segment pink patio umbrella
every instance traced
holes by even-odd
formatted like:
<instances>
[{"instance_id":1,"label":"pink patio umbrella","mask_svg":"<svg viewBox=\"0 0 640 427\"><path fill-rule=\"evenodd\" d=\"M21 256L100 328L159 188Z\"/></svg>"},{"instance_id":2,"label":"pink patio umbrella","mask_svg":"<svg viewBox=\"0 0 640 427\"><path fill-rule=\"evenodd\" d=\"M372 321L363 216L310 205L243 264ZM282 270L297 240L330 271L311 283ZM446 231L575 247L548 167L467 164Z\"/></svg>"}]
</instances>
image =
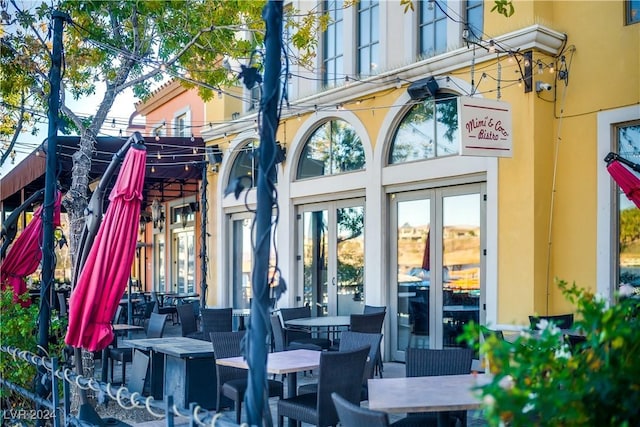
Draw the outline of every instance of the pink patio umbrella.
<instances>
[{"instance_id":1,"label":"pink patio umbrella","mask_svg":"<svg viewBox=\"0 0 640 427\"><path fill-rule=\"evenodd\" d=\"M26 285L23 278L30 275L37 269L42 257L43 223L42 218L43 206L40 206L35 212L32 219L13 244L6 257L0 265L0 281L3 290L9 286L13 288L14 296L14 301L19 301L19 296L27 291ZM60 226L60 217L61 193L58 192L54 207L54 212L53 223L54 227ZM21 301L22 306L26 306L30 305L30 301Z\"/></svg>"},{"instance_id":2,"label":"pink patio umbrella","mask_svg":"<svg viewBox=\"0 0 640 427\"><path fill-rule=\"evenodd\" d=\"M621 157L614 153L610 153L604 160L608 162L607 167L608 172L626 195L639 209L640 207L640 178L629 169L626 165L635 170L640 172L640 166Z\"/></svg>"},{"instance_id":3,"label":"pink patio umbrella","mask_svg":"<svg viewBox=\"0 0 640 427\"><path fill-rule=\"evenodd\" d=\"M88 256L78 278L77 285L70 296L69 323L65 342L69 345L91 351L98 351L107 347L113 340L111 321L126 288L135 254L138 228L146 161L146 149L143 145L133 144L127 153L114 187L109 197L110 202Z\"/></svg>"}]
</instances>

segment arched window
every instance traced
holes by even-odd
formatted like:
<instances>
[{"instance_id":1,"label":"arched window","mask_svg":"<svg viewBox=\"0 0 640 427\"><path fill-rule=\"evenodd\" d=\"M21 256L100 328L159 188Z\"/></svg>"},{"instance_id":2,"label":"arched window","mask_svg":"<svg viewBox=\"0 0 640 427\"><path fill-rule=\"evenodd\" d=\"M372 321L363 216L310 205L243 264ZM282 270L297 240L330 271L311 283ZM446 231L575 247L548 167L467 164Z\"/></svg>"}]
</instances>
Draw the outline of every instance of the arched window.
<instances>
[{"instance_id":1,"label":"arched window","mask_svg":"<svg viewBox=\"0 0 640 427\"><path fill-rule=\"evenodd\" d=\"M229 182L231 182L244 176L248 177L250 179L242 179L242 183L245 188L253 188L257 186L258 172L258 154L259 140L251 140L243 145L237 147L235 150L239 152L234 161L230 171ZM274 178L277 184L277 174Z\"/></svg>"},{"instance_id":2,"label":"arched window","mask_svg":"<svg viewBox=\"0 0 640 427\"><path fill-rule=\"evenodd\" d=\"M395 164L459 154L459 147L457 97L450 94L420 101L410 109L400 123L394 136L389 154L388 163Z\"/></svg>"},{"instance_id":3,"label":"arched window","mask_svg":"<svg viewBox=\"0 0 640 427\"><path fill-rule=\"evenodd\" d=\"M257 155L258 141L256 140L252 140L236 149L239 152L234 161L230 171L229 182L231 182L244 176L248 177L250 181L246 179L242 180L242 184L246 187L254 188L257 184L257 171L258 163L256 153Z\"/></svg>"},{"instance_id":4,"label":"arched window","mask_svg":"<svg viewBox=\"0 0 640 427\"><path fill-rule=\"evenodd\" d=\"M346 172L361 170L365 168L365 155L361 140L351 125L342 120L331 120L320 126L311 136L304 146L297 169L297 179L301 179L338 174Z\"/></svg>"}]
</instances>

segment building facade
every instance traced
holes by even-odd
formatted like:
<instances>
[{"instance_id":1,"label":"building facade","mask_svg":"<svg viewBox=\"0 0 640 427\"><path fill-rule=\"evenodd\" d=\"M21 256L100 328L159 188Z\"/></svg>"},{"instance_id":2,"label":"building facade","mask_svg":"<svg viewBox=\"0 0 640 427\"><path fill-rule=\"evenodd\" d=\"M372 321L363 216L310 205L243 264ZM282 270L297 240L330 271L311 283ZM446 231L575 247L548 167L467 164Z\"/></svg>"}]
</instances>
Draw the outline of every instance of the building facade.
<instances>
[{"instance_id":1,"label":"building facade","mask_svg":"<svg viewBox=\"0 0 640 427\"><path fill-rule=\"evenodd\" d=\"M316 315L358 313L364 304L388 306L386 357L402 361L407 345L453 346L461 325L471 320L503 328L525 325L529 314L557 314L573 310L555 284L562 278L612 299L621 277L633 277L633 258L620 243L620 215L629 205L607 173L604 156L610 151L633 154L638 147L640 111L639 58L640 26L635 2L516 1L514 15L509 18L491 11L492 2L415 1L407 12L398 2L362 1L346 9L341 2L292 2L300 12L321 8L333 17L319 44L315 72L293 65L288 71L289 108L283 111L278 134L279 144L286 149L286 159L278 165L277 188L280 204L276 240L279 266L289 286L278 306L311 305ZM255 187L237 200L223 193L232 178L256 173L247 155L259 144L250 112L241 119L203 130L203 139L222 148L225 155L210 195L216 207L209 212L216 229L209 243L218 268L209 277L218 303L237 305L250 298L251 234L249 207L255 207ZM457 111L460 95L508 102L512 118L512 155L504 158L461 155Z\"/></svg>"}]
</instances>

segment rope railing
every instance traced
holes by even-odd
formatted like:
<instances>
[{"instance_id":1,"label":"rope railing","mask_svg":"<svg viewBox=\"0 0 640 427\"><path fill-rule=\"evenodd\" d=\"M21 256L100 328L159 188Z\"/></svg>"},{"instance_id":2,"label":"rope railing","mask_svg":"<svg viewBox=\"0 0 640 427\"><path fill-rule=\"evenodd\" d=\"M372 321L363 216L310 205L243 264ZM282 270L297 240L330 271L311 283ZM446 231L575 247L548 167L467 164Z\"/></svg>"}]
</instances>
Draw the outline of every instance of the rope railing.
<instances>
[{"instance_id":1,"label":"rope railing","mask_svg":"<svg viewBox=\"0 0 640 427\"><path fill-rule=\"evenodd\" d=\"M191 403L188 410L181 409L176 406L172 395L167 395L164 401L156 401L153 396L142 396L139 392L130 392L126 386L119 386L115 391L110 383L104 383L93 378L75 374L69 367L58 368L57 358L49 358L40 356L28 351L9 346L0 345L0 351L7 353L15 360L21 359L35 366L44 368L51 377L54 383L52 389L56 397L57 384L56 378L65 381L65 394L67 394L68 384L74 385L83 390L91 390L101 396L105 396L116 402L124 410L145 409L149 414L158 419L166 417L166 427L174 427L174 417L189 420L190 426L198 425L204 427L223 427L238 426L233 422L222 417L222 413L204 409L195 403ZM4 379L0 378L1 385L19 393L41 405L53 410L58 410L57 399L53 398L53 402L38 396L34 393ZM67 403L65 406L65 418L70 420L71 424L86 425L86 423L79 423L70 416Z\"/></svg>"}]
</instances>

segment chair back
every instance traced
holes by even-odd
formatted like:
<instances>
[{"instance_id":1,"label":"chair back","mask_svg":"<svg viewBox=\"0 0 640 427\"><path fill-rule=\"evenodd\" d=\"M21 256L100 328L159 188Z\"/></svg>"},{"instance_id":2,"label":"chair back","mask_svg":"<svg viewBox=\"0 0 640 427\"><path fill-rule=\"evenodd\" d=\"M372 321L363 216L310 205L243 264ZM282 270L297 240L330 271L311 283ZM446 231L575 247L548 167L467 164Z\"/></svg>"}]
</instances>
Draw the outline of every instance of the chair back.
<instances>
[{"instance_id":1,"label":"chair back","mask_svg":"<svg viewBox=\"0 0 640 427\"><path fill-rule=\"evenodd\" d=\"M571 312L571 314L556 315L546 316L529 316L530 326L531 329L537 329L537 326L540 320L546 320L550 322L555 324L558 328L563 329L570 329L573 325L574 320L574 316Z\"/></svg>"},{"instance_id":2,"label":"chair back","mask_svg":"<svg viewBox=\"0 0 640 427\"><path fill-rule=\"evenodd\" d=\"M194 309L192 303L188 303L184 304L180 304L176 307L181 327L181 335L184 337L188 336L189 333L197 332L197 324Z\"/></svg>"},{"instance_id":3,"label":"chair back","mask_svg":"<svg viewBox=\"0 0 640 427\"><path fill-rule=\"evenodd\" d=\"M270 322L272 330L273 344L273 348L275 352L279 352L284 351L286 347L284 331L281 322L280 318L277 314L270 316Z\"/></svg>"},{"instance_id":4,"label":"chair back","mask_svg":"<svg viewBox=\"0 0 640 427\"><path fill-rule=\"evenodd\" d=\"M132 367L127 384L128 390L132 393L136 392L143 396L145 381L146 381L149 364L149 355L148 355L141 351L135 351L133 355Z\"/></svg>"},{"instance_id":5,"label":"chair back","mask_svg":"<svg viewBox=\"0 0 640 427\"><path fill-rule=\"evenodd\" d=\"M371 314L375 313L386 312L386 306L375 306L365 305L364 307L363 314Z\"/></svg>"},{"instance_id":6,"label":"chair back","mask_svg":"<svg viewBox=\"0 0 640 427\"><path fill-rule=\"evenodd\" d=\"M280 314L282 318L283 322L293 319L302 318L306 318L311 317L311 311L310 307L302 306L304 307L286 308L280 308Z\"/></svg>"},{"instance_id":7,"label":"chair back","mask_svg":"<svg viewBox=\"0 0 640 427\"><path fill-rule=\"evenodd\" d=\"M320 362L318 378L317 404L318 424L322 426L337 425L339 419L331 395L333 393L337 393L349 402L357 405L360 401L362 379L366 361L369 351L369 347L363 347L354 351L322 352L320 356Z\"/></svg>"},{"instance_id":8,"label":"chair back","mask_svg":"<svg viewBox=\"0 0 640 427\"><path fill-rule=\"evenodd\" d=\"M471 372L471 367L474 354L473 349L465 348L433 349L414 348L408 347L405 354L406 360L406 377L449 375L467 374Z\"/></svg>"},{"instance_id":9,"label":"chair back","mask_svg":"<svg viewBox=\"0 0 640 427\"><path fill-rule=\"evenodd\" d=\"M232 308L206 308L201 310L201 316L202 328L205 338L209 338L211 332L232 332Z\"/></svg>"},{"instance_id":10,"label":"chair back","mask_svg":"<svg viewBox=\"0 0 640 427\"><path fill-rule=\"evenodd\" d=\"M117 324L120 322L123 309L124 308L120 305L118 305L114 314L112 321L113 324Z\"/></svg>"},{"instance_id":11,"label":"chair back","mask_svg":"<svg viewBox=\"0 0 640 427\"><path fill-rule=\"evenodd\" d=\"M363 426L372 427L389 427L389 422L388 415L385 413L368 409L352 403L343 398L338 393L332 393L332 399L340 421L340 425L344 427L359 427Z\"/></svg>"},{"instance_id":12,"label":"chair back","mask_svg":"<svg viewBox=\"0 0 640 427\"><path fill-rule=\"evenodd\" d=\"M386 312L377 312L379 313L363 314L350 314L350 330L354 332L369 333L381 333Z\"/></svg>"},{"instance_id":13,"label":"chair back","mask_svg":"<svg viewBox=\"0 0 640 427\"><path fill-rule=\"evenodd\" d=\"M147 338L162 338L164 330L166 324L167 316L166 314L151 313L148 325L146 334Z\"/></svg>"},{"instance_id":14,"label":"chair back","mask_svg":"<svg viewBox=\"0 0 640 427\"><path fill-rule=\"evenodd\" d=\"M350 351L364 347L368 347L369 351L363 375L363 384L366 385L368 379L372 379L374 375L374 369L376 361L378 357L382 335L379 333L364 333L349 331L344 331L341 335L339 351Z\"/></svg>"},{"instance_id":15,"label":"chair back","mask_svg":"<svg viewBox=\"0 0 640 427\"><path fill-rule=\"evenodd\" d=\"M504 335L502 331L503 330L494 330L481 326L480 330L484 340L486 341L490 336L494 336L500 341L504 340Z\"/></svg>"},{"instance_id":16,"label":"chair back","mask_svg":"<svg viewBox=\"0 0 640 427\"><path fill-rule=\"evenodd\" d=\"M211 332L209 337L212 344L215 357L217 359L232 357L236 357L241 355L241 342L245 335L245 331L238 331L234 332ZM221 409L220 401L222 396L222 387L225 382L238 379L246 379L248 370L218 365L216 363L217 385L217 410Z\"/></svg>"}]
</instances>

